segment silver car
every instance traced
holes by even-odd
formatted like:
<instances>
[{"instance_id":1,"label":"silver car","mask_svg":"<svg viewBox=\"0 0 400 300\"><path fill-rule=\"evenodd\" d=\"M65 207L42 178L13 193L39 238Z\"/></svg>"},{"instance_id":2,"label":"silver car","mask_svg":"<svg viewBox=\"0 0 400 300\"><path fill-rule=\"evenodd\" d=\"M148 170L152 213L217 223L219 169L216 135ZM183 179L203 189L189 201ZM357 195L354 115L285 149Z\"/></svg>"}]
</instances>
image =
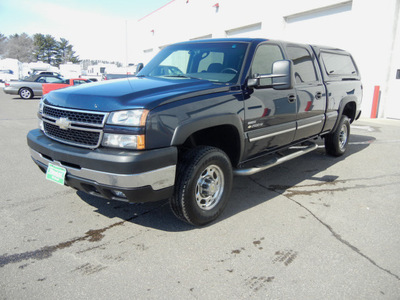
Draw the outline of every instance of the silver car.
<instances>
[{"instance_id":1,"label":"silver car","mask_svg":"<svg viewBox=\"0 0 400 300\"><path fill-rule=\"evenodd\" d=\"M36 96L42 96L42 83L62 83L65 79L61 76L57 75L41 74L38 75L33 75L28 77L21 81L9 81L5 83L3 90L6 94L17 95L24 99L28 99L32 98Z\"/></svg>"}]
</instances>

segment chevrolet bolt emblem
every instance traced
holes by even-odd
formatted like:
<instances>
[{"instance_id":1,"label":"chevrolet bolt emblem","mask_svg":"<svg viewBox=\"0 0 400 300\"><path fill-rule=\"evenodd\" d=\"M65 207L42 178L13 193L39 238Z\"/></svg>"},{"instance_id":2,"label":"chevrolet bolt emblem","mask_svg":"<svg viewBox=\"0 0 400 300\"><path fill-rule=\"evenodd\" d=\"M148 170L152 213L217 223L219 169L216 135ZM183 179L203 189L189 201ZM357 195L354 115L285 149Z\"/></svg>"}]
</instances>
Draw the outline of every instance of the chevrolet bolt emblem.
<instances>
[{"instance_id":1,"label":"chevrolet bolt emblem","mask_svg":"<svg viewBox=\"0 0 400 300\"><path fill-rule=\"evenodd\" d=\"M65 130L69 129L71 125L71 120L70 122L68 118L60 118L56 120L55 124L61 129Z\"/></svg>"}]
</instances>

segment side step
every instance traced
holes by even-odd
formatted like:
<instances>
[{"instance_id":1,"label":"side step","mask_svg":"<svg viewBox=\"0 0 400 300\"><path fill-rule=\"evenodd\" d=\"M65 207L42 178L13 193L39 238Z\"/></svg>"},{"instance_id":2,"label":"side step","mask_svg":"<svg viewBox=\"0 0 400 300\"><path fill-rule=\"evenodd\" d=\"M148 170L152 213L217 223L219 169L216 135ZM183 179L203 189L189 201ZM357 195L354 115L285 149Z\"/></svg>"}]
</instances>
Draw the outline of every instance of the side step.
<instances>
[{"instance_id":1,"label":"side step","mask_svg":"<svg viewBox=\"0 0 400 300\"><path fill-rule=\"evenodd\" d=\"M313 151L318 148L318 145L314 143L310 143L312 144L306 146L300 150L296 152L290 154L279 158L274 158L261 165L250 168L244 169L237 169L233 171L234 176L235 175L242 176L248 176L265 170L285 162L303 155ZM297 148L299 147L294 147Z\"/></svg>"}]
</instances>

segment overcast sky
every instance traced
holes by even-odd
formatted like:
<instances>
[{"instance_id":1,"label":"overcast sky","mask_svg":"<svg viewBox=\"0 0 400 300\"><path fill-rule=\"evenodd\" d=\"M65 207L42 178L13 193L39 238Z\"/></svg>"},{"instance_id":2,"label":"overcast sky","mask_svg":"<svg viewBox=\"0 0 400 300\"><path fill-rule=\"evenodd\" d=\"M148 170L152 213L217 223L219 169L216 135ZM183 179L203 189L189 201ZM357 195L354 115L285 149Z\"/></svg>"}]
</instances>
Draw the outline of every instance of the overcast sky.
<instances>
[{"instance_id":1,"label":"overcast sky","mask_svg":"<svg viewBox=\"0 0 400 300\"><path fill-rule=\"evenodd\" d=\"M68 40L73 45L77 55L82 59L101 59L119 61L124 63L126 59L126 34L130 35L138 20L157 9L172 1L170 0L55 0L0 0L0 33L8 36L16 33L20 34L24 32L31 36L36 33L49 34L58 39L62 37Z\"/></svg>"}]
</instances>

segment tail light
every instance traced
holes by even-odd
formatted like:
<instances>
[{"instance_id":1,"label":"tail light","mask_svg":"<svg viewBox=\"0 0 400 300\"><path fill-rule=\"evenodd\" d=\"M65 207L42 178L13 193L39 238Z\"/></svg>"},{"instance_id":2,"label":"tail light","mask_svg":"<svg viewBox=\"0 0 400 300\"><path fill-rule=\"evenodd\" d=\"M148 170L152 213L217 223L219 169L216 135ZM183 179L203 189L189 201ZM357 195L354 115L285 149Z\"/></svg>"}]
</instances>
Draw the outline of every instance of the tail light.
<instances>
[{"instance_id":1,"label":"tail light","mask_svg":"<svg viewBox=\"0 0 400 300\"><path fill-rule=\"evenodd\" d=\"M10 85L11 84L6 82L5 85L5 87L9 87Z\"/></svg>"}]
</instances>

